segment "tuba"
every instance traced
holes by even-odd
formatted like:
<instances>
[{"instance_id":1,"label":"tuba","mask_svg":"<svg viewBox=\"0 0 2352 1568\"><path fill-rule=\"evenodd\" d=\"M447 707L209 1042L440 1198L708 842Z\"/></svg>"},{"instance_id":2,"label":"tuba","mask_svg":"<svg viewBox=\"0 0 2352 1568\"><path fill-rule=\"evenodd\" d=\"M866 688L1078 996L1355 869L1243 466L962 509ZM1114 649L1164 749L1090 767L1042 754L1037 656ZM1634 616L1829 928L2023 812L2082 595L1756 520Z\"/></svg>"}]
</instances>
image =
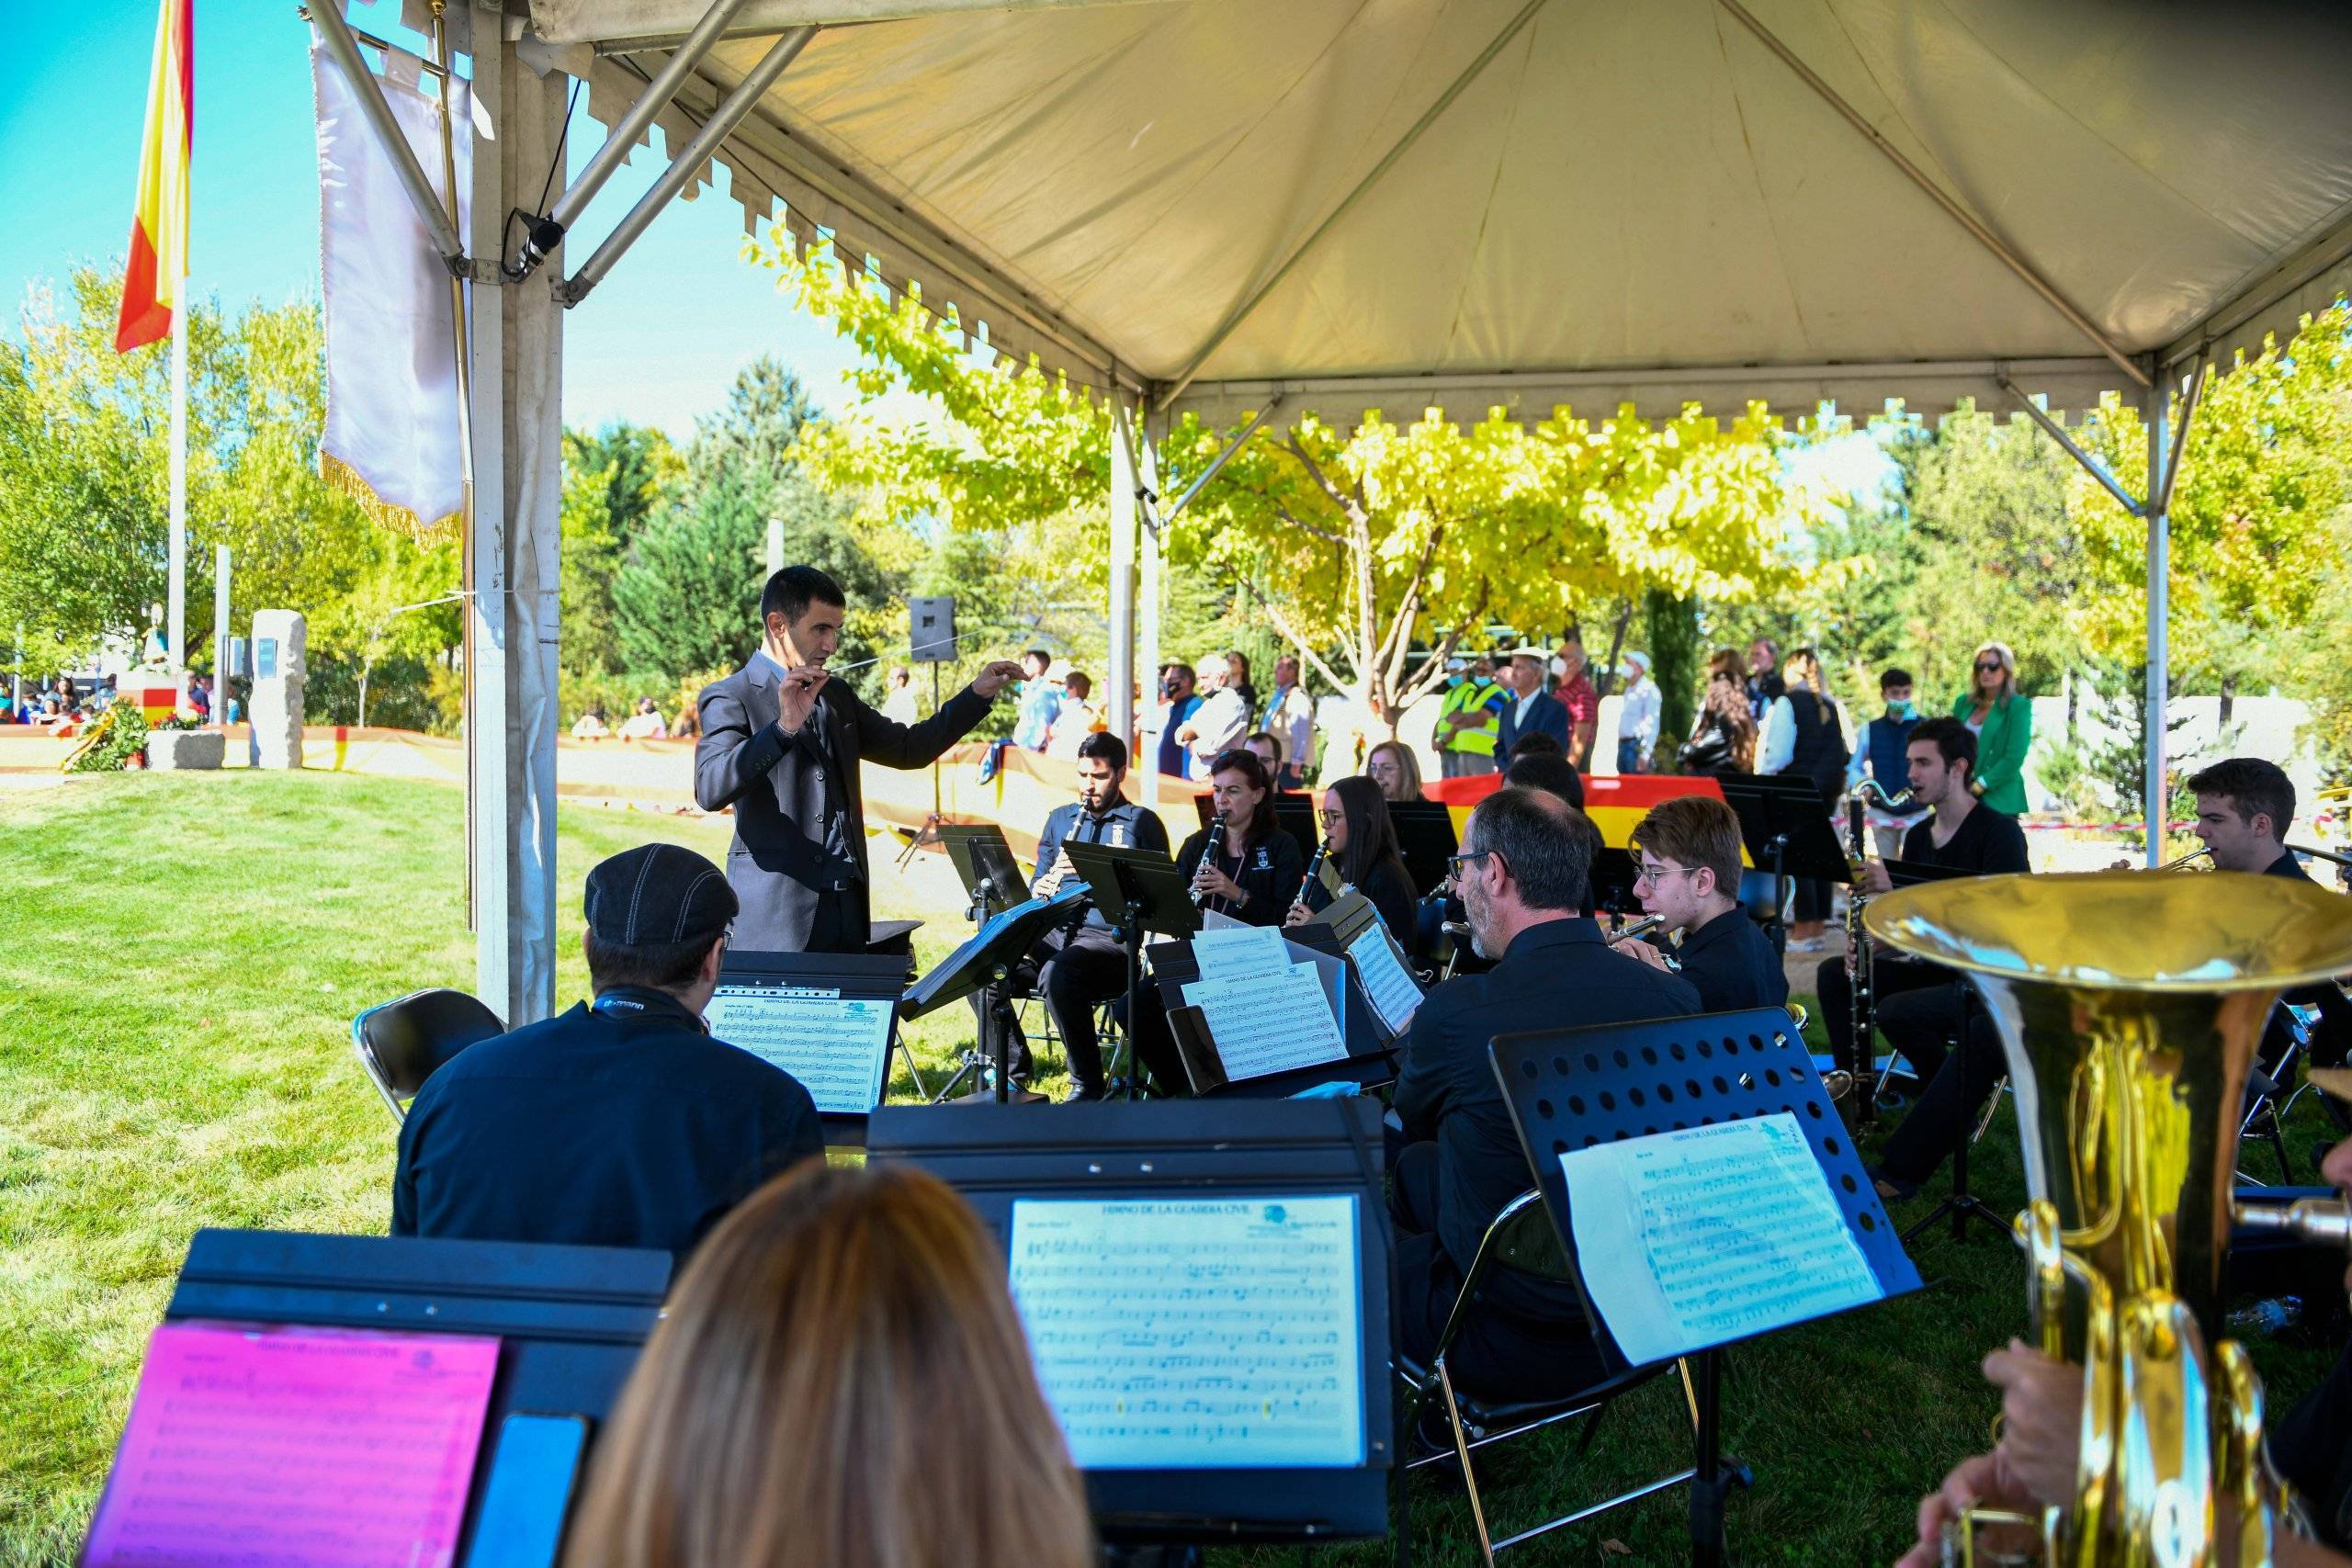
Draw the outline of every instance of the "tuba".
<instances>
[{"instance_id":1,"label":"tuba","mask_svg":"<svg viewBox=\"0 0 2352 1568\"><path fill-rule=\"evenodd\" d=\"M2264 1450L2261 1384L2243 1347L2222 1337L2224 1258L2231 1234L2239 1106L2266 1018L2280 990L2352 970L2352 902L2307 883L2225 872L2185 879L2122 873L1955 879L1905 889L1872 901L1865 920L1875 941L1966 974L2001 1039L2018 1114L2030 1201L2016 1227L2029 1257L2029 1303L2038 1347L2085 1368L2081 1460L2072 1505L2030 1520L1979 1511L1961 1525L1961 1561L1985 1559L1973 1532L1988 1524L2025 1525L2040 1535L2041 1561L2053 1564L2205 1563L2215 1559L2218 1507L2229 1507L2240 1565L2267 1564L2290 1507ZM2342 1204L2266 1218L2314 1240L2344 1235Z\"/></svg>"}]
</instances>

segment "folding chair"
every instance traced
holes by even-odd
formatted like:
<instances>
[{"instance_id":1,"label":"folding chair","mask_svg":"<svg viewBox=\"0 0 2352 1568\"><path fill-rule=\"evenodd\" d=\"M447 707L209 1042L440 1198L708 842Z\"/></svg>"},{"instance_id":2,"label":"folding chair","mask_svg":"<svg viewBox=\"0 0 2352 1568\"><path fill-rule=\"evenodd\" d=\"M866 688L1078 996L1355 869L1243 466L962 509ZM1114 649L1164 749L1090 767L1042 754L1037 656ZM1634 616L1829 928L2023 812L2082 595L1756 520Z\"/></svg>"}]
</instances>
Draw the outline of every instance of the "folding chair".
<instances>
[{"instance_id":1,"label":"folding chair","mask_svg":"<svg viewBox=\"0 0 2352 1568\"><path fill-rule=\"evenodd\" d=\"M404 1121L407 1106L432 1073L468 1046L504 1032L504 1025L487 1006L469 994L448 988L426 988L367 1010L354 1019L351 1028L354 1049L362 1066L397 1122Z\"/></svg>"},{"instance_id":2,"label":"folding chair","mask_svg":"<svg viewBox=\"0 0 2352 1568\"><path fill-rule=\"evenodd\" d=\"M2317 1011L2281 1000L2275 1015L2283 1021L2283 1044L2275 1061L2256 1061L2247 1074L2239 1134L2241 1150L2247 1140L2267 1141L2278 1160L2281 1183L2292 1183L2293 1176L2282 1131L2284 1117L2308 1083L2290 1092L2286 1086L2295 1083L2297 1065L2308 1055ZM2238 1181L2254 1186L2270 1185L2245 1172L2241 1164L2235 1174Z\"/></svg>"},{"instance_id":3,"label":"folding chair","mask_svg":"<svg viewBox=\"0 0 2352 1568\"><path fill-rule=\"evenodd\" d=\"M1441 1397L1454 1446L1450 1454L1443 1450L1407 1460L1408 1472L1453 1458L1460 1466L1484 1562L1491 1567L1500 1551L1690 1480L1695 1475L1695 1465L1504 1538L1493 1540L1470 1455L1475 1450L1581 1416L1586 1418L1575 1454L1582 1458L1610 1402L1666 1371L1666 1364L1633 1369L1566 1398L1529 1402L1489 1402L1464 1396L1454 1387L1446 1359L1475 1309L1475 1299L1494 1268L1509 1267L1549 1281L1574 1282L1576 1271L1537 1190L1529 1190L1507 1204L1487 1228L1427 1370L1399 1358L1396 1371L1405 1393L1404 1431L1413 1433L1432 1391ZM1687 1361L1679 1359L1672 1364L1680 1373L1695 1431L1698 1405Z\"/></svg>"}]
</instances>

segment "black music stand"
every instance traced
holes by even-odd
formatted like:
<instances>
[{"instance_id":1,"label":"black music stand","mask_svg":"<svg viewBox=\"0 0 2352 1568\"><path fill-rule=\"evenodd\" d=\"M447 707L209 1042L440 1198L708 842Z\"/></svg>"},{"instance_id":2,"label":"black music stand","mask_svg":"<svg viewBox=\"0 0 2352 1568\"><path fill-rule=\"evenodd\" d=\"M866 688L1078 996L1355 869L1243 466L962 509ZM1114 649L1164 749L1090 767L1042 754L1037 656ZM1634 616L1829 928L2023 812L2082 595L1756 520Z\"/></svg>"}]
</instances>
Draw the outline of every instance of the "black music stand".
<instances>
[{"instance_id":1,"label":"black music stand","mask_svg":"<svg viewBox=\"0 0 2352 1568\"><path fill-rule=\"evenodd\" d=\"M1753 1117L1790 1113L1804 1134L1857 1244L1886 1299L1918 1289L1920 1282L1817 1075L1807 1048L1784 1009L1761 1010L1497 1036L1489 1048L1493 1067L1546 1205L1571 1257L1576 1250L1562 1155L1577 1148ZM1721 1454L1720 1343L1697 1352L1696 1471L1691 1483L1690 1519L1693 1563L1714 1568L1724 1561L1724 1504L1732 1481L1747 1482L1744 1467ZM1626 1371L1625 1357L1593 1304L1579 1268L1578 1287L1605 1362Z\"/></svg>"},{"instance_id":2,"label":"black music stand","mask_svg":"<svg viewBox=\"0 0 2352 1568\"><path fill-rule=\"evenodd\" d=\"M1629 850L1605 846L1596 852L1589 875L1591 891L1598 912L1621 918L1637 918L1643 912L1634 884L1639 870L1634 855Z\"/></svg>"},{"instance_id":3,"label":"black music stand","mask_svg":"<svg viewBox=\"0 0 2352 1568\"><path fill-rule=\"evenodd\" d=\"M501 1340L498 1364L467 1501L458 1561L468 1563L482 1502L496 1460L498 1436L508 1415L521 1412L579 1415L594 1428L606 1419L660 1315L673 1262L665 1251L387 1236L351 1236L206 1228L196 1232L164 1316L166 1323L199 1321L496 1337Z\"/></svg>"},{"instance_id":4,"label":"black music stand","mask_svg":"<svg viewBox=\"0 0 2352 1568\"><path fill-rule=\"evenodd\" d=\"M900 999L914 972L912 955L895 952L854 953L775 953L729 949L723 954L716 1000L769 990L815 989L837 991L842 999L863 999L889 1007L890 1018L876 1085L865 1104L857 1105L825 1090L820 1071L803 1071L790 1056L742 1046L796 1077L815 1099L826 1143L831 1146L862 1146L868 1115L888 1097L888 1064L893 1055L901 1055L919 1095L925 1091L910 1048L899 1031Z\"/></svg>"},{"instance_id":5,"label":"black music stand","mask_svg":"<svg viewBox=\"0 0 2352 1568\"><path fill-rule=\"evenodd\" d=\"M1330 1060L1238 1079L1228 1075L1222 1053L1200 1010L1185 1002L1182 986L1201 977L1198 959L1189 940L1154 943L1148 951L1152 975L1166 1010L1176 1049L1196 1097L1237 1099L1286 1098L1326 1084L1345 1082L1366 1090L1395 1080L1395 1046L1351 976L1343 987L1340 1024L1344 1054ZM1283 930L1284 941L1346 966L1344 956L1328 927L1309 926Z\"/></svg>"},{"instance_id":6,"label":"black music stand","mask_svg":"<svg viewBox=\"0 0 2352 1568\"><path fill-rule=\"evenodd\" d=\"M1723 774L1716 778L1725 799L1739 818L1745 846L1757 869L1768 871L1774 879L1774 902L1768 928L1776 953L1785 957L1786 933L1781 918L1791 877L1849 883L1854 874L1828 817L1819 789L1808 779L1771 774Z\"/></svg>"},{"instance_id":7,"label":"black music stand","mask_svg":"<svg viewBox=\"0 0 2352 1568\"><path fill-rule=\"evenodd\" d=\"M978 931L906 991L900 1009L903 1017L917 1017L978 991L987 991L987 1005L980 1010L982 1039L978 1052L993 1066L994 1089L978 1088L968 1099L994 1099L998 1103L1042 1101L1046 1097L1024 1089L1015 1096L1010 1076L1010 1044L1014 1021L1006 982L1012 971L1046 932L1074 915L1084 896L1082 890L1072 888L1050 899L1030 899L987 919Z\"/></svg>"},{"instance_id":8,"label":"black music stand","mask_svg":"<svg viewBox=\"0 0 2352 1568\"><path fill-rule=\"evenodd\" d=\"M1128 847L1065 842L1073 867L1084 880L1094 908L1119 933L1127 961L1125 1040L1128 1049L1125 1098L1134 1101L1143 1067L1134 1047L1140 1010L1147 1002L1142 976L1143 938L1146 931L1185 938L1203 928L1200 911L1192 899L1190 884L1166 852Z\"/></svg>"},{"instance_id":9,"label":"black music stand","mask_svg":"<svg viewBox=\"0 0 2352 1568\"><path fill-rule=\"evenodd\" d=\"M1434 891L1446 879L1449 858L1458 852L1459 844L1449 807L1435 801L1389 802L1388 810L1398 841L1399 852L1420 897Z\"/></svg>"},{"instance_id":10,"label":"black music stand","mask_svg":"<svg viewBox=\"0 0 2352 1568\"><path fill-rule=\"evenodd\" d=\"M1112 1542L1295 1543L1383 1536L1389 1529L1387 1489L1400 1439L1388 1371L1395 1259L1384 1190L1384 1150L1378 1102L1353 1097L1336 1100L1184 1100L1067 1105L1048 1118L1009 1118L983 1107L951 1110L889 1109L876 1119L869 1157L917 1165L955 1187L1012 1251L1016 1202L1039 1199L1185 1201L1351 1197L1356 1209L1359 1284L1356 1375L1363 1424L1361 1462L1354 1465L1265 1463L1212 1468L1181 1461L1160 1468L1080 1466L1100 1534ZM1165 1370L1146 1360L1134 1372L1147 1383ZM1218 1270L1238 1259L1199 1260Z\"/></svg>"},{"instance_id":11,"label":"black music stand","mask_svg":"<svg viewBox=\"0 0 2352 1568\"><path fill-rule=\"evenodd\" d=\"M936 834L973 902L974 921L1002 912L1029 897L1029 879L1021 874L1017 862L1001 828L993 824L940 824Z\"/></svg>"},{"instance_id":12,"label":"black music stand","mask_svg":"<svg viewBox=\"0 0 2352 1568\"><path fill-rule=\"evenodd\" d=\"M1392 1030L1371 998L1370 987L1362 970L1362 962L1354 950L1356 943L1368 938L1387 942L1408 976L1412 974L1410 962L1396 933L1388 932L1376 909L1363 893L1351 891L1328 905L1305 925L1284 929L1284 936L1295 943L1343 960L1351 976L1351 993L1361 1002L1384 1049L1395 1046L1409 1031L1409 1021L1404 1029Z\"/></svg>"}]
</instances>

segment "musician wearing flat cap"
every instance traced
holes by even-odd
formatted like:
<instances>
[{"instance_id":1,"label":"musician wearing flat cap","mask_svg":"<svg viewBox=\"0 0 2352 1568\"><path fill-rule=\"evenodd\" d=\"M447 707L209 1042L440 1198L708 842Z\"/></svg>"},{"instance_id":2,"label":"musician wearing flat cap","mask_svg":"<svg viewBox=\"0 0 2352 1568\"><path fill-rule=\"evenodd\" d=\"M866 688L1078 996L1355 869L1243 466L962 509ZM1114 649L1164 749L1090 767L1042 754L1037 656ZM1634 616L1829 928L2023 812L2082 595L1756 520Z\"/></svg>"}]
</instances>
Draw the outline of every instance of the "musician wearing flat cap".
<instances>
[{"instance_id":1,"label":"musician wearing flat cap","mask_svg":"<svg viewBox=\"0 0 2352 1568\"><path fill-rule=\"evenodd\" d=\"M695 750L695 797L704 811L735 807L735 831L726 877L742 906L733 938L739 949L763 952L861 953L867 950L870 931L869 878L859 767L865 759L906 771L928 766L981 721L999 693L1023 673L1016 662L995 660L929 718L906 726L879 715L827 668L841 641L846 600L835 581L816 568L794 565L771 576L762 594L763 645L741 670L705 689L696 701L702 733Z\"/></svg>"},{"instance_id":2,"label":"musician wearing flat cap","mask_svg":"<svg viewBox=\"0 0 2352 1568\"><path fill-rule=\"evenodd\" d=\"M414 1100L400 1133L391 1227L392 1235L666 1249L682 1255L733 1205L772 1176L823 1150L820 1124L808 1092L782 1068L709 1035L702 1018L715 989L738 903L719 868L690 850L657 842L604 861L587 877L583 944L594 1001L465 1048L433 1073Z\"/></svg>"}]
</instances>

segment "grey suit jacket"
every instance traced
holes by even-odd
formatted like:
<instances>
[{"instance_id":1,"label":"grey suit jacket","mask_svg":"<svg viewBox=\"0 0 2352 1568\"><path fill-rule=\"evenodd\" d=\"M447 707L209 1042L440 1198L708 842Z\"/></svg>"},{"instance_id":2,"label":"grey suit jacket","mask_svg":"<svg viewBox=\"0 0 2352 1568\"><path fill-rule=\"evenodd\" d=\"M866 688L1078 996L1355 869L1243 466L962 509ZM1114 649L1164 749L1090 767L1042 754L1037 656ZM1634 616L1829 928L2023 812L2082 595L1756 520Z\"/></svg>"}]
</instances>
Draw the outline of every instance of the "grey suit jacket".
<instances>
[{"instance_id":1,"label":"grey suit jacket","mask_svg":"<svg viewBox=\"0 0 2352 1568\"><path fill-rule=\"evenodd\" d=\"M732 945L748 951L806 952L820 898L841 896L824 886L824 835L829 798L847 813L851 850L863 880L867 871L859 768L861 758L907 771L929 765L982 719L993 704L967 687L924 721L908 727L880 716L842 681L828 682L821 698L831 766L816 742L814 723L789 739L779 728L778 671L763 658L754 657L745 668L706 688L696 700L702 732L695 750L695 796L702 809L735 808L735 832L726 869L741 906ZM862 886L854 891L852 929L864 930L865 899Z\"/></svg>"}]
</instances>

